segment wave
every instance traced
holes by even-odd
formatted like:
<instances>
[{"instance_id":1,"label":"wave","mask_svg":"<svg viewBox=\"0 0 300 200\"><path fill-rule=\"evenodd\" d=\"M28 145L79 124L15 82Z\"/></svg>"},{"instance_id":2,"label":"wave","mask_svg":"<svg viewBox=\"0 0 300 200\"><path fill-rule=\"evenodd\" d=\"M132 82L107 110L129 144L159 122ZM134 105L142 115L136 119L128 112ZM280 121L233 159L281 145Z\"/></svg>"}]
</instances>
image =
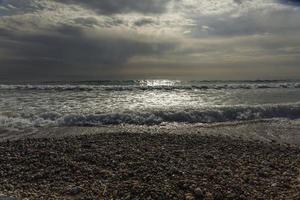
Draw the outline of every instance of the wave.
<instances>
[{"instance_id":1,"label":"wave","mask_svg":"<svg viewBox=\"0 0 300 200\"><path fill-rule=\"evenodd\" d=\"M8 128L11 127L29 127L52 126L90 126L113 125L125 124L144 125L159 125L163 123L212 123L221 122L242 121L262 119L284 118L291 119L300 119L300 103L294 104L269 105L257 106L245 106L223 107L213 107L208 109L190 110L183 110L179 111L171 110L166 110L143 112L136 112L132 111L128 112L93 114L73 114L63 115L56 113L44 113L32 119L19 117L0 116L0 127Z\"/></svg>"},{"instance_id":2,"label":"wave","mask_svg":"<svg viewBox=\"0 0 300 200\"><path fill-rule=\"evenodd\" d=\"M0 90L48 90L63 91L67 91L69 90L74 91L78 91L82 90L84 91L93 90L97 88L92 86L86 85L7 85L3 84L1 85L0 86Z\"/></svg>"},{"instance_id":3,"label":"wave","mask_svg":"<svg viewBox=\"0 0 300 200\"><path fill-rule=\"evenodd\" d=\"M124 124L122 123L141 125L157 125L166 122L173 123L171 122L188 123L210 123L219 122L238 121L260 119L281 118L296 119L300 118L300 104L293 105L272 105L260 106L244 107L240 106L234 107L226 107L212 108L208 110L194 110L172 111L158 111L138 113L139 112L116 113L92 115L69 115L59 119L57 124L65 126L79 125L84 126L106 125L115 124Z\"/></svg>"},{"instance_id":4,"label":"wave","mask_svg":"<svg viewBox=\"0 0 300 200\"><path fill-rule=\"evenodd\" d=\"M213 89L217 90L228 89L266 89L271 88L269 89L276 88L300 88L300 82L287 82L283 83L275 82L260 82L256 83L217 83L213 84L211 83L207 84L201 83L203 84L193 84L189 85L187 84L179 85L181 84L173 85L147 85L143 84L139 85L83 85L68 85L70 84L62 85L14 85L0 84L0 90L39 90L52 91L50 90L57 91L91 91L95 90L112 91L120 91L143 90L204 90Z\"/></svg>"}]
</instances>

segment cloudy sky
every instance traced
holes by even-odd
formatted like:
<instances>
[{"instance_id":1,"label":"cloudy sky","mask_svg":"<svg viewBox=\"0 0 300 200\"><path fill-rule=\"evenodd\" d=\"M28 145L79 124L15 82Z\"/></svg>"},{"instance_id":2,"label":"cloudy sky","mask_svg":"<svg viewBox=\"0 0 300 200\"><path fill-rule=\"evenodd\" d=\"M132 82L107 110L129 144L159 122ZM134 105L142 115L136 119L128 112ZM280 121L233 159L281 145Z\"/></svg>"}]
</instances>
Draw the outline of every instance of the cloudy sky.
<instances>
[{"instance_id":1,"label":"cloudy sky","mask_svg":"<svg viewBox=\"0 0 300 200\"><path fill-rule=\"evenodd\" d=\"M55 80L112 79L161 78L216 79L300 79L300 1L294 0L141 0L0 0L0 80Z\"/></svg>"}]
</instances>

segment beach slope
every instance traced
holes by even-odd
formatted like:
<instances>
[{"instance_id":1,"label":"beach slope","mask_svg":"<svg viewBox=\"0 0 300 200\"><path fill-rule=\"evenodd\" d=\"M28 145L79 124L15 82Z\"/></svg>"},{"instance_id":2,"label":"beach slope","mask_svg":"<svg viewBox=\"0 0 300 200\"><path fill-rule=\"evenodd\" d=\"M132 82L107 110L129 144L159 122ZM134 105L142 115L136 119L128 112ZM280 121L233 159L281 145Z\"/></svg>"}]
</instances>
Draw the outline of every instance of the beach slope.
<instances>
[{"instance_id":1,"label":"beach slope","mask_svg":"<svg viewBox=\"0 0 300 200\"><path fill-rule=\"evenodd\" d=\"M96 134L55 138L40 138L11 141L4 141L0 143L0 194L19 198L38 199L296 199L300 197L300 180L299 175L300 149L295 146L247 140L247 141L224 136L209 136L193 134L188 135L128 133L102 133Z\"/></svg>"}]
</instances>

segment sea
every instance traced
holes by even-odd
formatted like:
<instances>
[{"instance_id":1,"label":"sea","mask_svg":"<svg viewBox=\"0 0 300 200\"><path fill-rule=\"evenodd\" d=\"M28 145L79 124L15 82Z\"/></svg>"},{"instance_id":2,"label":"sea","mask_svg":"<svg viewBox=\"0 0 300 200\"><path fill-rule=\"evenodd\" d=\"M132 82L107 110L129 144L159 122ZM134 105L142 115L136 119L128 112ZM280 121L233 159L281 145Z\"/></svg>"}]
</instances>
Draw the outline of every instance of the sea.
<instances>
[{"instance_id":1,"label":"sea","mask_svg":"<svg viewBox=\"0 0 300 200\"><path fill-rule=\"evenodd\" d=\"M245 135L255 132L264 132L281 138L300 139L300 81L288 80L225 81L172 80L149 80L110 80L67 82L17 83L0 83L0 138L6 138L13 134L21 135L25 133L42 132L47 135L48 130L55 128L59 130L81 130L85 127L91 127L106 131L140 131L147 130L151 133L157 130L163 130L171 132L187 132L200 131L204 128L213 127L224 127L218 128L219 132L225 131L228 127L239 127L243 126L245 130L239 131L228 130L228 132L241 132Z\"/></svg>"}]
</instances>

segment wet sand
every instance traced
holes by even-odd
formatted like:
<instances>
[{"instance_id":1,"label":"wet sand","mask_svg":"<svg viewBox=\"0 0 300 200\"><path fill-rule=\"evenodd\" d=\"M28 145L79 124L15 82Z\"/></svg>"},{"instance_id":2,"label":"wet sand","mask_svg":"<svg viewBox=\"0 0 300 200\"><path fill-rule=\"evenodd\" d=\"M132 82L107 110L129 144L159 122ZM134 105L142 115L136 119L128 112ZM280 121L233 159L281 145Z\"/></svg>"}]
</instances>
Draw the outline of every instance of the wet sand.
<instances>
[{"instance_id":1,"label":"wet sand","mask_svg":"<svg viewBox=\"0 0 300 200\"><path fill-rule=\"evenodd\" d=\"M218 136L198 134L133 133L123 132L121 133L105 133L47 138L29 138L21 140L0 142L0 194L19 198L38 199L300 199L300 148L296 145L287 145L250 139L243 140L226 136Z\"/></svg>"}]
</instances>

